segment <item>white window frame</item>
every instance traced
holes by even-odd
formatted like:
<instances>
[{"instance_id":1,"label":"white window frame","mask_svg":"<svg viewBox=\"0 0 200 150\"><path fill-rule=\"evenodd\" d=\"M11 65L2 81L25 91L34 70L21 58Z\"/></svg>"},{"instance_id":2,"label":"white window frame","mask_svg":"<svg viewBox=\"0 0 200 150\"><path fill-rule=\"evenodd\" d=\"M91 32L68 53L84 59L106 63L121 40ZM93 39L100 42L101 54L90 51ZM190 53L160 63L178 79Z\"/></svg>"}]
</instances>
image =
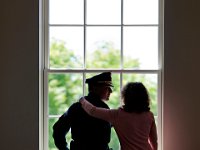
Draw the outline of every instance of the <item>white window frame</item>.
<instances>
[{"instance_id":1,"label":"white window frame","mask_svg":"<svg viewBox=\"0 0 200 150\"><path fill-rule=\"evenodd\" d=\"M77 72L82 72L83 74L83 83L85 78L85 73L96 72L102 72L106 70L96 69L90 70L85 69L63 70L50 70L48 66L48 25L48 0L40 0L39 3L39 150L48 150L48 107L47 97L48 93L48 81L47 76L48 72L55 72L59 73L66 72L70 73ZM163 89L164 85L163 81L164 75L163 76L164 64L164 0L159 0L159 12L158 33L159 33L158 38L158 60L159 65L158 70L129 70L119 69L107 70L108 71L117 72L115 73L120 73L120 88L122 85L122 73L128 73L126 72L137 73L154 73L158 75L158 111L158 127L157 125L159 138L158 140L159 146L159 150L163 150ZM121 50L121 65L123 61L122 47ZM84 83L83 85L83 93L85 93L84 88L85 90ZM85 47L84 49L84 61L85 59ZM123 43L122 46L123 48Z\"/></svg>"}]
</instances>

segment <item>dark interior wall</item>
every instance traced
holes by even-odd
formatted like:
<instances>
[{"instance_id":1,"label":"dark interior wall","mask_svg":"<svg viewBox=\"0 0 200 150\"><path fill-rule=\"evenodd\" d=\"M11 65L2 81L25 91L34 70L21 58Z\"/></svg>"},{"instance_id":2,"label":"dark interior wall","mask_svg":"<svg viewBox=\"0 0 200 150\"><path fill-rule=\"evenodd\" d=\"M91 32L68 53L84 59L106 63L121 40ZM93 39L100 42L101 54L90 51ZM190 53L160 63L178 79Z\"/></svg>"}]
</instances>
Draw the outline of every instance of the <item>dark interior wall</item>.
<instances>
[{"instance_id":1,"label":"dark interior wall","mask_svg":"<svg viewBox=\"0 0 200 150\"><path fill-rule=\"evenodd\" d=\"M0 62L1 66L0 73L0 149L5 150L38 150L39 145L38 122L39 118L38 87L38 63L39 59L38 52L38 29L38 0L21 0L15 1L1 0L0 11ZM198 114L200 114L200 93L199 95L200 75L199 59L200 53L200 24L199 13L200 1L196 0L165 0L165 44L164 61L165 61L164 70L164 150L196 150L200 149L200 120Z\"/></svg>"},{"instance_id":2,"label":"dark interior wall","mask_svg":"<svg viewBox=\"0 0 200 150\"><path fill-rule=\"evenodd\" d=\"M38 101L38 40L38 0L1 0L0 5L0 62L1 66L0 71L0 150L38 150L39 141L38 140L39 135L38 130L38 119L39 114Z\"/></svg>"},{"instance_id":3,"label":"dark interior wall","mask_svg":"<svg viewBox=\"0 0 200 150\"><path fill-rule=\"evenodd\" d=\"M200 17L200 0L165 0L165 34L164 38L165 46L164 59L165 63L164 68L164 150L196 150L200 149L200 116L199 118L200 110L200 62Z\"/></svg>"}]
</instances>

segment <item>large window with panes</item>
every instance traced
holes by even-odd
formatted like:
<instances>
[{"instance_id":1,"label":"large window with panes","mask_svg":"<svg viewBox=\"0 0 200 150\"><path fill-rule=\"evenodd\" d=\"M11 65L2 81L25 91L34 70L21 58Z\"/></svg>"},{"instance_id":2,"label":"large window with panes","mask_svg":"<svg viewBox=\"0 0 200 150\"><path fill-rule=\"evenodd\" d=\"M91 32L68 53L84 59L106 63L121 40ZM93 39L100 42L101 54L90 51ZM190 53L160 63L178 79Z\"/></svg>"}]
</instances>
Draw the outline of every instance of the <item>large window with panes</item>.
<instances>
[{"instance_id":1,"label":"large window with panes","mask_svg":"<svg viewBox=\"0 0 200 150\"><path fill-rule=\"evenodd\" d=\"M41 32L42 66L41 102L40 125L40 145L42 150L56 150L52 136L52 126L63 113L68 109L70 105L77 101L80 97L87 94L87 85L84 83L85 79L105 71L111 71L114 87L110 99L107 103L110 108L117 108L121 105L120 94L121 88L128 82L133 82L138 81L144 83L149 92L151 100L151 110L155 116L158 130L159 142L159 149L161 149L162 137L162 78L163 62L162 58L163 44L163 0L43 0L41 3ZM113 128L109 146L115 150L120 150L119 141ZM70 142L70 131L65 138Z\"/></svg>"}]
</instances>

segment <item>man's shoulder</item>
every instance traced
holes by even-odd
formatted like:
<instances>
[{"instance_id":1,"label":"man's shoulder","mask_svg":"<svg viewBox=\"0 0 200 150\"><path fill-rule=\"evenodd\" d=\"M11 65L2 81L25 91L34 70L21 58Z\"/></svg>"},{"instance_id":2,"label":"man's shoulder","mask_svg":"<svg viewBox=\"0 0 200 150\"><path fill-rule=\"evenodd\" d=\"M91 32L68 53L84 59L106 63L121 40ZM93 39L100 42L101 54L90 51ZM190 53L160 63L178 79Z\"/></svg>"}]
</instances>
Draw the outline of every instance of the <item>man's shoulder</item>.
<instances>
[{"instance_id":1,"label":"man's shoulder","mask_svg":"<svg viewBox=\"0 0 200 150\"><path fill-rule=\"evenodd\" d=\"M100 101L99 106L100 107L108 109L110 109L108 105L103 101Z\"/></svg>"},{"instance_id":2,"label":"man's shoulder","mask_svg":"<svg viewBox=\"0 0 200 150\"><path fill-rule=\"evenodd\" d=\"M86 101L87 100L95 106L98 107L106 108L109 109L109 107L106 103L99 99L94 99L89 96L85 96Z\"/></svg>"},{"instance_id":3,"label":"man's shoulder","mask_svg":"<svg viewBox=\"0 0 200 150\"><path fill-rule=\"evenodd\" d=\"M81 103L77 102L73 103L69 108L69 111L74 110L80 109L81 107Z\"/></svg>"}]
</instances>

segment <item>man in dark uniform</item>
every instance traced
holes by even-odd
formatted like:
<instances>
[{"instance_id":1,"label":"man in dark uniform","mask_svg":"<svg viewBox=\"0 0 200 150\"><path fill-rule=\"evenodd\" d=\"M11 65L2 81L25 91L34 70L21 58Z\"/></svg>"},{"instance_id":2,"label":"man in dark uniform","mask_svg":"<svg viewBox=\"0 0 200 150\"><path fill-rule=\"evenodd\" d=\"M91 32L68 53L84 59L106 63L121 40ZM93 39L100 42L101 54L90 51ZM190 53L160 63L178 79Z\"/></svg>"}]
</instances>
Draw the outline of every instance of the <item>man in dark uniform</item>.
<instances>
[{"instance_id":1,"label":"man in dark uniform","mask_svg":"<svg viewBox=\"0 0 200 150\"><path fill-rule=\"evenodd\" d=\"M71 137L72 139L70 143L70 150L109 150L108 144L110 141L111 127L110 123L107 122L90 116L83 110L80 103L76 102L77 103L72 104L69 108L59 119L54 125L53 128L53 134L54 142L56 146L59 150L69 150L68 147L65 137L71 127ZM106 103L103 102L103 100L109 100L110 93L112 93L112 89L110 88L114 85L112 85L111 73L109 72L105 72L98 75L92 77L88 79L87 78L85 83L89 84L88 85L88 89L89 93L88 94L85 98L86 99L94 105L98 107L107 108L109 108Z\"/></svg>"}]
</instances>

